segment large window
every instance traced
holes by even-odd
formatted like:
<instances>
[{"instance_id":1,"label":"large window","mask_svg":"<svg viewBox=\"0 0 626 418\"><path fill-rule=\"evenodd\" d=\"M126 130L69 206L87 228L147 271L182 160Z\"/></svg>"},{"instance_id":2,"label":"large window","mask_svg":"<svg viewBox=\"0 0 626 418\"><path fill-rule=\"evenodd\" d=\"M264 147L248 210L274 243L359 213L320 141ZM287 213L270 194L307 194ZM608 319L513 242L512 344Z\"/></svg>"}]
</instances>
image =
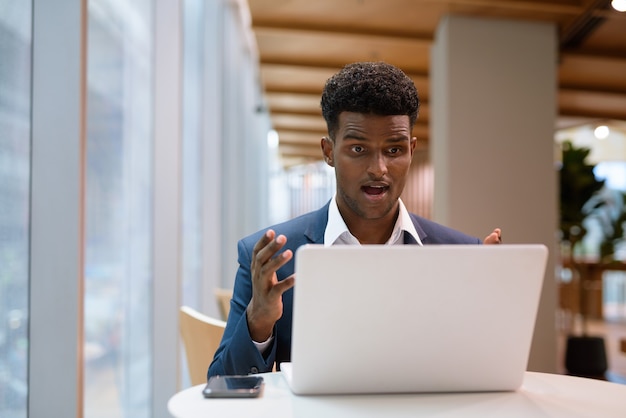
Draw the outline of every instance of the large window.
<instances>
[{"instance_id":1,"label":"large window","mask_svg":"<svg viewBox=\"0 0 626 418\"><path fill-rule=\"evenodd\" d=\"M148 0L26 1L0 0L0 418L20 418L51 413L61 405L71 411L80 406L85 417L165 417L165 401L180 387L177 372L177 307L182 301L217 314L213 288L231 284L236 266L236 239L267 224L266 134L270 124L261 99L257 59L243 8L246 2L187 0L183 2ZM188 25L185 61L181 55L182 18L176 13L185 10ZM179 109L184 87L184 113Z\"/></svg>"},{"instance_id":2,"label":"large window","mask_svg":"<svg viewBox=\"0 0 626 418\"><path fill-rule=\"evenodd\" d=\"M85 360L85 417L151 417L150 405L152 302L152 271L151 264L152 242L152 89L153 69L152 8L150 0L90 0L88 24L88 77L86 181L85 278Z\"/></svg>"},{"instance_id":3,"label":"large window","mask_svg":"<svg viewBox=\"0 0 626 418\"><path fill-rule=\"evenodd\" d=\"M203 241L202 237L204 225L203 198L203 154L204 148L202 143L203 131L203 88L207 72L213 69L206 67L203 52L205 45L205 2L201 0L186 0L184 4L183 23L184 21L183 71L182 89L183 93L182 138L182 242L182 304L201 310L203 305L202 281L203 277Z\"/></svg>"},{"instance_id":4,"label":"large window","mask_svg":"<svg viewBox=\"0 0 626 418\"><path fill-rule=\"evenodd\" d=\"M29 242L30 170L31 66L31 1L0 0L0 416L8 418L27 417L28 334Z\"/></svg>"},{"instance_id":5,"label":"large window","mask_svg":"<svg viewBox=\"0 0 626 418\"><path fill-rule=\"evenodd\" d=\"M238 239L268 224L269 157L266 136L270 126L270 120L264 106L260 88L256 50L245 16L244 3L225 0L186 0L181 3L183 10L182 102L181 187L182 230L181 245L181 303L191 306L213 317L219 315L214 294L215 287L231 288L237 266L236 244Z\"/></svg>"}]
</instances>

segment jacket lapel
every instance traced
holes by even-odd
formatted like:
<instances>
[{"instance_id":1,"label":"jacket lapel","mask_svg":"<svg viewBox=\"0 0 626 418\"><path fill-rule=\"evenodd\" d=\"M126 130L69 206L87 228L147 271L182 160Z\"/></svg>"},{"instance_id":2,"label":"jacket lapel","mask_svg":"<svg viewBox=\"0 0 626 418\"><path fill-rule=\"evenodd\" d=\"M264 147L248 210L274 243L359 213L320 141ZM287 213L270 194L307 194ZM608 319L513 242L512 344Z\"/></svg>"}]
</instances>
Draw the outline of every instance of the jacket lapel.
<instances>
[{"instance_id":1,"label":"jacket lapel","mask_svg":"<svg viewBox=\"0 0 626 418\"><path fill-rule=\"evenodd\" d=\"M323 244L324 240L324 235L326 227L328 220L328 210L330 201L317 211L313 213L313 218L311 223L307 227L304 233L306 238L310 243L319 244Z\"/></svg>"},{"instance_id":2,"label":"jacket lapel","mask_svg":"<svg viewBox=\"0 0 626 418\"><path fill-rule=\"evenodd\" d=\"M408 213L419 237L422 244L426 244L429 240L428 236L419 223L417 218L413 213ZM405 244L417 244L416 240L408 234L405 234L404 241Z\"/></svg>"}]
</instances>

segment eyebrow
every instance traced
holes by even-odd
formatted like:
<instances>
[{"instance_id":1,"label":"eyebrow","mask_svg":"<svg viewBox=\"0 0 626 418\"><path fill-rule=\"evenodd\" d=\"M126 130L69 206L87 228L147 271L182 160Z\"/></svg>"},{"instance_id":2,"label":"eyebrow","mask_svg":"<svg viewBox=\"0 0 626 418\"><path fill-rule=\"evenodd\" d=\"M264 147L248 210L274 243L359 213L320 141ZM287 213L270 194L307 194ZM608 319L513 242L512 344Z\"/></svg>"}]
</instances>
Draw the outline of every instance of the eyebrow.
<instances>
[{"instance_id":1,"label":"eyebrow","mask_svg":"<svg viewBox=\"0 0 626 418\"><path fill-rule=\"evenodd\" d=\"M366 141L367 139L366 137L358 134L353 134L349 133L346 135L344 135L343 139L346 140L350 139L353 140Z\"/></svg>"},{"instance_id":2,"label":"eyebrow","mask_svg":"<svg viewBox=\"0 0 626 418\"><path fill-rule=\"evenodd\" d=\"M391 137L386 140L389 142L410 142L411 138L410 137L402 136L398 136L394 137Z\"/></svg>"},{"instance_id":3,"label":"eyebrow","mask_svg":"<svg viewBox=\"0 0 626 418\"><path fill-rule=\"evenodd\" d=\"M404 142L410 142L411 138L403 135L400 135L396 136L392 136L385 139L386 142L391 142L395 143ZM353 139L351 140L366 141L368 137L355 133L347 132L347 133L343 138L344 140Z\"/></svg>"}]
</instances>

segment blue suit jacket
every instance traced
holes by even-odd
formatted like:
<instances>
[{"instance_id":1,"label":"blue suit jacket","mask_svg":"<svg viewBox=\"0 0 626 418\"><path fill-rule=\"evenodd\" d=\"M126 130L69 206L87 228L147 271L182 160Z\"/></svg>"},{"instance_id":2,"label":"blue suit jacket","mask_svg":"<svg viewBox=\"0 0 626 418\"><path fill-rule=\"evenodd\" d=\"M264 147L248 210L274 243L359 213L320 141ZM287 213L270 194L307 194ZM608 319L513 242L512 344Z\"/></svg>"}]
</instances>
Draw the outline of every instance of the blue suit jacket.
<instances>
[{"instance_id":1,"label":"blue suit jacket","mask_svg":"<svg viewBox=\"0 0 626 418\"><path fill-rule=\"evenodd\" d=\"M294 255L297 248L305 244L314 243L323 243L328 214L328 203L320 209L258 232L238 241L238 259L239 267L236 275L229 317L223 337L208 371L208 375L245 374L271 371L274 363L290 361L293 293L293 288L283 294L283 315L276 324L273 331L274 341L263 357L250 338L245 312L252 295L250 267L253 247L267 229L273 229L277 235L282 234L288 239L284 249L291 249ZM424 245L433 244L481 244L480 240L413 214L410 215L420 239ZM295 257L277 271L279 281L293 274ZM405 244L416 244L415 240L405 233Z\"/></svg>"}]
</instances>

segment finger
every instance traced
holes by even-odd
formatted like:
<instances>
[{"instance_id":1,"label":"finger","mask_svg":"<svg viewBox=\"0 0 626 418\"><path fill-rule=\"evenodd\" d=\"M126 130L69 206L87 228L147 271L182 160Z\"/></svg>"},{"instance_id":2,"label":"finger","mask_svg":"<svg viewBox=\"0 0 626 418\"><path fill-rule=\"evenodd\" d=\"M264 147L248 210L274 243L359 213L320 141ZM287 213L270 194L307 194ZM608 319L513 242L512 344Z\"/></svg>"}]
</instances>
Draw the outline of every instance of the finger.
<instances>
[{"instance_id":1,"label":"finger","mask_svg":"<svg viewBox=\"0 0 626 418\"><path fill-rule=\"evenodd\" d=\"M282 235L275 238L275 232L272 230L268 230L266 234L258 241L253 252L251 267L253 274L258 273L265 265L268 261L272 259L276 254L284 245L287 239Z\"/></svg>"},{"instance_id":2,"label":"finger","mask_svg":"<svg viewBox=\"0 0 626 418\"><path fill-rule=\"evenodd\" d=\"M275 272L292 259L293 255L292 251L288 249L273 258L262 265L261 270L262 270L261 275L264 277L268 275L273 275Z\"/></svg>"},{"instance_id":3,"label":"finger","mask_svg":"<svg viewBox=\"0 0 626 418\"><path fill-rule=\"evenodd\" d=\"M265 233L255 244L253 248L253 251L251 263L251 269L256 271L256 266L258 257L258 253L270 243L274 239L275 233L273 230L269 229Z\"/></svg>"},{"instance_id":4,"label":"finger","mask_svg":"<svg viewBox=\"0 0 626 418\"><path fill-rule=\"evenodd\" d=\"M292 250L287 250L275 256L274 256L285 244L287 240L284 235L280 235L270 242L256 254L252 268L252 282L256 284L256 288L260 290L263 289L267 292L272 290L272 286L277 283L276 271L289 261L293 256Z\"/></svg>"},{"instance_id":5,"label":"finger","mask_svg":"<svg viewBox=\"0 0 626 418\"><path fill-rule=\"evenodd\" d=\"M270 229L265 232L265 233L257 242L253 248L253 259L256 255L256 254L264 248L274 239L275 235L275 231L274 231Z\"/></svg>"},{"instance_id":6,"label":"finger","mask_svg":"<svg viewBox=\"0 0 626 418\"><path fill-rule=\"evenodd\" d=\"M493 232L487 236L483 241L484 244L499 244L500 242L499 238L496 232Z\"/></svg>"},{"instance_id":7,"label":"finger","mask_svg":"<svg viewBox=\"0 0 626 418\"><path fill-rule=\"evenodd\" d=\"M256 253L255 257L257 261L260 265L264 265L274 257L283 247L287 241L286 237L283 235L278 235L276 238L270 241L262 248Z\"/></svg>"},{"instance_id":8,"label":"finger","mask_svg":"<svg viewBox=\"0 0 626 418\"><path fill-rule=\"evenodd\" d=\"M496 233L496 238L498 243L502 243L502 233L500 228L495 228L493 232L495 235Z\"/></svg>"},{"instance_id":9,"label":"finger","mask_svg":"<svg viewBox=\"0 0 626 418\"><path fill-rule=\"evenodd\" d=\"M251 272L251 278L253 285L253 290L259 290L264 286L258 287L253 284L263 280L262 271L263 263L259 259L259 253L273 240L275 236L275 232L269 228L257 242L253 248L253 253L250 266Z\"/></svg>"},{"instance_id":10,"label":"finger","mask_svg":"<svg viewBox=\"0 0 626 418\"><path fill-rule=\"evenodd\" d=\"M274 286L273 290L277 292L281 295L288 290L294 287L295 283L295 275L293 274L279 282Z\"/></svg>"}]
</instances>

